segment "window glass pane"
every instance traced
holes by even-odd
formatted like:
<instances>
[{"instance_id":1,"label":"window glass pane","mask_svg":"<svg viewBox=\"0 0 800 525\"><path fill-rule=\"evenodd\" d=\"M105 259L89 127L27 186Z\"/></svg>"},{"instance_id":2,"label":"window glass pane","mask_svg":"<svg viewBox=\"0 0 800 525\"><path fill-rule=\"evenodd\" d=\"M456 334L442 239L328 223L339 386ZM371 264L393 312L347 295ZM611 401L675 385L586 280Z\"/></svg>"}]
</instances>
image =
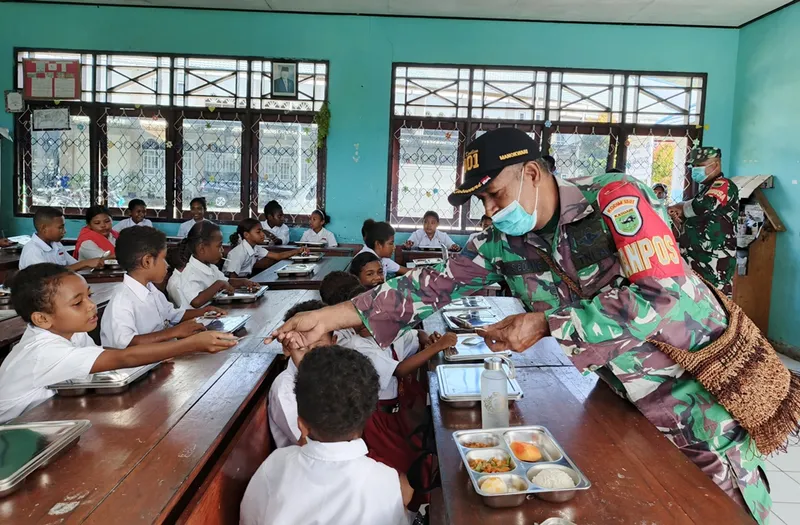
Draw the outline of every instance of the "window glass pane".
<instances>
[{"instance_id":1,"label":"window glass pane","mask_svg":"<svg viewBox=\"0 0 800 525\"><path fill-rule=\"evenodd\" d=\"M70 131L31 131L31 158L30 165L32 202L34 206L44 206L85 208L91 205L90 188L90 161L89 118L85 116L70 116Z\"/></svg>"},{"instance_id":2,"label":"window glass pane","mask_svg":"<svg viewBox=\"0 0 800 525\"><path fill-rule=\"evenodd\" d=\"M552 133L551 138L550 153L556 160L557 174L564 179L593 176L602 174L606 171L609 152L610 140L609 135L603 135Z\"/></svg>"},{"instance_id":3,"label":"window glass pane","mask_svg":"<svg viewBox=\"0 0 800 525\"><path fill-rule=\"evenodd\" d=\"M454 208L447 201L447 197L455 186L458 178L458 156L459 144L463 139L459 131L451 130L410 128L401 128L396 135L399 145L399 164L396 219L400 217L417 219L420 223L425 212L429 210L437 211L444 227L457 227L457 217L454 213Z\"/></svg>"},{"instance_id":4,"label":"window glass pane","mask_svg":"<svg viewBox=\"0 0 800 525\"><path fill-rule=\"evenodd\" d=\"M630 136L628 145L625 172L637 178L650 186L659 183L665 184L668 189L668 202L674 202L681 201L688 184L686 178L686 162L691 141L686 137L659 137L650 135L648 136Z\"/></svg>"},{"instance_id":5,"label":"window glass pane","mask_svg":"<svg viewBox=\"0 0 800 525\"><path fill-rule=\"evenodd\" d=\"M108 206L125 209L130 200L136 198L143 199L150 209L166 209L166 173L165 169L166 149L166 119L160 118L108 116L106 120L108 143L107 141Z\"/></svg>"},{"instance_id":6,"label":"window glass pane","mask_svg":"<svg viewBox=\"0 0 800 525\"><path fill-rule=\"evenodd\" d=\"M292 215L309 215L317 206L318 157L316 124L269 122L259 122L259 179L258 208L263 209L264 205L272 199L280 202L285 213Z\"/></svg>"},{"instance_id":7,"label":"window glass pane","mask_svg":"<svg viewBox=\"0 0 800 525\"><path fill-rule=\"evenodd\" d=\"M213 120L199 119L184 119L181 131L183 143L182 178L182 194L183 208L188 210L188 203L193 197L201 196L206 198L209 212L238 212L242 209L241 196L241 184L242 176L241 161L242 125L240 121L217 119Z\"/></svg>"}]
</instances>

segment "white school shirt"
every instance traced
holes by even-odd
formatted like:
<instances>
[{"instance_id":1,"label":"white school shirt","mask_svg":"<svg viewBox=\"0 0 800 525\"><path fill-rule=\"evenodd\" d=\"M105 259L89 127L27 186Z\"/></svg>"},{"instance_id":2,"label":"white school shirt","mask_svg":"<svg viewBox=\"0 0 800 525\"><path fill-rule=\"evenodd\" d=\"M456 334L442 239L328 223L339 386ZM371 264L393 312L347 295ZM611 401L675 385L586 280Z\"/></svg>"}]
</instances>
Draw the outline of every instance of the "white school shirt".
<instances>
[{"instance_id":1,"label":"white school shirt","mask_svg":"<svg viewBox=\"0 0 800 525\"><path fill-rule=\"evenodd\" d=\"M384 276L388 276L391 272L393 274L397 273L401 266L392 259L383 257L384 258L379 257L383 268ZM378 257L377 253L372 249L364 245L361 250L357 255L367 252L367 253L371 253L377 257Z\"/></svg>"},{"instance_id":2,"label":"white school shirt","mask_svg":"<svg viewBox=\"0 0 800 525\"><path fill-rule=\"evenodd\" d=\"M193 226L198 223L194 219L190 219L180 225L177 237L186 238ZM205 221L208 219L202 219Z\"/></svg>"},{"instance_id":3,"label":"white school shirt","mask_svg":"<svg viewBox=\"0 0 800 525\"><path fill-rule=\"evenodd\" d=\"M224 272L231 272L235 273L240 277L246 276L253 272L253 268L257 261L267 257L269 251L261 246L251 246L249 242L240 239L240 243L229 252L223 268Z\"/></svg>"},{"instance_id":4,"label":"white school shirt","mask_svg":"<svg viewBox=\"0 0 800 525\"><path fill-rule=\"evenodd\" d=\"M97 244L92 241L85 241L80 245L79 260L85 260L104 257L106 250L100 248ZM116 245L116 238L112 234L108 234L108 239L114 247Z\"/></svg>"},{"instance_id":5,"label":"white school shirt","mask_svg":"<svg viewBox=\"0 0 800 525\"><path fill-rule=\"evenodd\" d=\"M481 234L484 232L482 231L480 232L476 232L470 235L467 241L467 245L468 244L471 242Z\"/></svg>"},{"instance_id":6,"label":"white school shirt","mask_svg":"<svg viewBox=\"0 0 800 525\"><path fill-rule=\"evenodd\" d=\"M178 290L178 302L177 306L180 308L192 308L191 301L208 288L214 283L219 280L228 281L224 274L215 266L203 263L192 256L180 276L180 286Z\"/></svg>"},{"instance_id":7,"label":"white school shirt","mask_svg":"<svg viewBox=\"0 0 800 525\"><path fill-rule=\"evenodd\" d=\"M366 456L368 449L362 439L345 442L323 443L308 439L306 445L285 447L272 452L262 464L249 482L240 509L240 525L409 525L403 504L399 476L395 470Z\"/></svg>"},{"instance_id":8,"label":"white school shirt","mask_svg":"<svg viewBox=\"0 0 800 525\"><path fill-rule=\"evenodd\" d=\"M43 329L28 325L19 343L13 348L0 367L0 424L16 417L54 395L54 391L45 387L59 382L87 377L96 360L104 350L93 342L87 333L75 333L70 340Z\"/></svg>"},{"instance_id":9,"label":"white school shirt","mask_svg":"<svg viewBox=\"0 0 800 525\"><path fill-rule=\"evenodd\" d=\"M298 416L296 395L294 390L297 368L290 358L286 369L277 376L270 389L268 409L269 427L278 449L297 444L301 436L297 420Z\"/></svg>"},{"instance_id":10,"label":"white school shirt","mask_svg":"<svg viewBox=\"0 0 800 525\"><path fill-rule=\"evenodd\" d=\"M266 232L270 232L280 239L284 245L289 244L290 232L289 228L285 223L280 226L270 227L266 220L262 222L262 229Z\"/></svg>"},{"instance_id":11,"label":"white school shirt","mask_svg":"<svg viewBox=\"0 0 800 525\"><path fill-rule=\"evenodd\" d=\"M442 244L448 249L455 243L449 236L449 235L437 229L432 240L430 239L423 229L419 229L411 235L409 239L415 247L430 248L441 248Z\"/></svg>"},{"instance_id":12,"label":"white school shirt","mask_svg":"<svg viewBox=\"0 0 800 525\"><path fill-rule=\"evenodd\" d=\"M415 330L409 330L392 343L398 356L397 361L392 357L391 348L382 349L373 339L360 336L352 329L336 331L338 345L355 350L369 358L378 373L380 390L379 395L379 400L392 400L398 397L398 381L394 374L399 362L419 351L418 332Z\"/></svg>"},{"instance_id":13,"label":"white school shirt","mask_svg":"<svg viewBox=\"0 0 800 525\"><path fill-rule=\"evenodd\" d=\"M338 246L337 242L333 233L332 233L324 227L317 233L310 228L304 232L300 242L326 242L328 247L334 247Z\"/></svg>"},{"instance_id":14,"label":"white school shirt","mask_svg":"<svg viewBox=\"0 0 800 525\"><path fill-rule=\"evenodd\" d=\"M147 218L143 219L140 223L136 223L129 217L117 223L113 228L115 231L119 232L127 228L135 226L145 226L152 227L153 225L151 221Z\"/></svg>"},{"instance_id":15,"label":"white school shirt","mask_svg":"<svg viewBox=\"0 0 800 525\"><path fill-rule=\"evenodd\" d=\"M167 284L166 291L167 289L168 298L173 305L177 306L180 300L179 293L181 285L182 272L176 269L174 269L172 274Z\"/></svg>"},{"instance_id":16,"label":"white school shirt","mask_svg":"<svg viewBox=\"0 0 800 525\"><path fill-rule=\"evenodd\" d=\"M21 270L29 266L40 263L51 263L66 266L74 264L78 261L68 253L63 245L59 242L47 243L34 234L29 242L25 244L20 255L19 268Z\"/></svg>"},{"instance_id":17,"label":"white school shirt","mask_svg":"<svg viewBox=\"0 0 800 525\"><path fill-rule=\"evenodd\" d=\"M167 299L151 282L144 286L126 273L122 285L117 287L104 312L101 324L101 339L103 346L121 349L127 348L135 336L163 330L173 324L181 322L186 310L182 309L176 309Z\"/></svg>"}]
</instances>

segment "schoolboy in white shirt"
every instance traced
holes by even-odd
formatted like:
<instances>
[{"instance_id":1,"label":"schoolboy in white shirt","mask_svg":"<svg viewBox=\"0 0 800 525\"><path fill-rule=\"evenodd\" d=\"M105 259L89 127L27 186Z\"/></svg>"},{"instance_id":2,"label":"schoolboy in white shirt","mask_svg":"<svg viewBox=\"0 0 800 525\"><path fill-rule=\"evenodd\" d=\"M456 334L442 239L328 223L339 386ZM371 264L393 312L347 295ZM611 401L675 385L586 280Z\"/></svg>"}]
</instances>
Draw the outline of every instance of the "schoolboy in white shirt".
<instances>
[{"instance_id":1,"label":"schoolboy in white shirt","mask_svg":"<svg viewBox=\"0 0 800 525\"><path fill-rule=\"evenodd\" d=\"M205 197L195 197L190 202L190 211L192 215L191 219L185 222L180 225L177 237L182 238L186 238L194 225L207 220L205 217L207 210L207 205Z\"/></svg>"},{"instance_id":2,"label":"schoolboy in white shirt","mask_svg":"<svg viewBox=\"0 0 800 525\"><path fill-rule=\"evenodd\" d=\"M461 248L451 239L447 233L437 230L440 222L439 215L433 211L427 211L423 217L423 228L415 231L409 238L404 245L407 248L415 247L426 248L440 248L444 246L453 251L460 251Z\"/></svg>"},{"instance_id":3,"label":"schoolboy in white shirt","mask_svg":"<svg viewBox=\"0 0 800 525\"><path fill-rule=\"evenodd\" d=\"M207 313L224 316L225 311L214 307L195 309L176 309L153 283L161 283L167 274L166 251L166 234L151 227L139 227L123 230L118 238L116 254L121 267L127 272L108 304L101 323L101 340L104 345L121 349L141 344L148 344L184 338L204 330L204 326L195 319Z\"/></svg>"},{"instance_id":4,"label":"schoolboy in white shirt","mask_svg":"<svg viewBox=\"0 0 800 525\"><path fill-rule=\"evenodd\" d=\"M467 243L471 242L489 228L491 228L493 223L492 218L487 215L483 215L481 219L479 225L482 231L473 233L469 237Z\"/></svg>"},{"instance_id":5,"label":"schoolboy in white shirt","mask_svg":"<svg viewBox=\"0 0 800 525\"><path fill-rule=\"evenodd\" d=\"M266 239L262 224L255 218L245 218L238 224L237 231L230 236L230 242L233 247L228 254L223 269L227 273L232 277L245 277L251 274L256 263L261 259L268 258L274 261L281 261L305 253L307 249L303 248L281 252L269 251L262 246Z\"/></svg>"},{"instance_id":6,"label":"schoolboy in white shirt","mask_svg":"<svg viewBox=\"0 0 800 525\"><path fill-rule=\"evenodd\" d=\"M265 220L261 223L268 240L274 245L289 244L290 234L289 228L284 222L284 213L280 204L275 200L271 200L265 205L264 210Z\"/></svg>"},{"instance_id":7,"label":"schoolboy in white shirt","mask_svg":"<svg viewBox=\"0 0 800 525\"><path fill-rule=\"evenodd\" d=\"M383 272L385 277L396 274L403 275L410 270L400 265L392 259L395 249L395 229L387 222L373 222L369 225L366 220L361 232L364 237L365 245L357 255L367 252L374 254L381 259L381 263L383 267Z\"/></svg>"},{"instance_id":8,"label":"schoolboy in white shirt","mask_svg":"<svg viewBox=\"0 0 800 525\"><path fill-rule=\"evenodd\" d=\"M285 347L283 353L290 358L286 369L277 376L270 389L268 409L269 427L278 448L299 444L301 434L297 421L297 402L295 394L295 382L299 365L304 353L300 352L291 352ZM284 321L288 320L297 313L316 310L325 307L323 303L317 300L312 300L299 303L285 314ZM331 334L327 334L318 345L328 345L336 343L336 338Z\"/></svg>"},{"instance_id":9,"label":"schoolboy in white shirt","mask_svg":"<svg viewBox=\"0 0 800 525\"><path fill-rule=\"evenodd\" d=\"M12 282L12 303L19 316L29 324L21 340L12 350L0 366L0 423L4 423L54 395L54 391L47 388L49 385L95 373L139 366L199 351L216 352L235 346L237 339L229 334L208 331L177 341L136 346L124 351L96 346L87 333L95 329L98 321L96 305L90 299L90 290L83 277L59 265L48 263L40 263L20 271Z\"/></svg>"},{"instance_id":10,"label":"schoolboy in white shirt","mask_svg":"<svg viewBox=\"0 0 800 525\"><path fill-rule=\"evenodd\" d=\"M37 263L49 263L61 265L75 271L88 268L94 268L102 266L102 259L89 259L78 261L68 253L64 246L60 242L66 233L64 216L62 211L51 207L41 207L36 210L33 218L34 226L37 232L23 248L20 256L19 269L22 270Z\"/></svg>"},{"instance_id":11,"label":"schoolboy in white shirt","mask_svg":"<svg viewBox=\"0 0 800 525\"><path fill-rule=\"evenodd\" d=\"M139 226L147 226L152 227L152 222L148 219L145 218L146 210L146 203L141 199L132 199L129 203L128 207L129 217L121 221L114 226L113 229L118 232L130 227Z\"/></svg>"},{"instance_id":12,"label":"schoolboy in white shirt","mask_svg":"<svg viewBox=\"0 0 800 525\"><path fill-rule=\"evenodd\" d=\"M298 410L298 425L304 445L285 447L272 452L250 481L241 504L240 525L408 525L404 506L410 499L410 490L396 471L367 457L367 448L361 436L364 426L374 410L378 397L378 377L368 359L354 351L334 345L320 347L307 352L299 364L295 387Z\"/></svg>"}]
</instances>

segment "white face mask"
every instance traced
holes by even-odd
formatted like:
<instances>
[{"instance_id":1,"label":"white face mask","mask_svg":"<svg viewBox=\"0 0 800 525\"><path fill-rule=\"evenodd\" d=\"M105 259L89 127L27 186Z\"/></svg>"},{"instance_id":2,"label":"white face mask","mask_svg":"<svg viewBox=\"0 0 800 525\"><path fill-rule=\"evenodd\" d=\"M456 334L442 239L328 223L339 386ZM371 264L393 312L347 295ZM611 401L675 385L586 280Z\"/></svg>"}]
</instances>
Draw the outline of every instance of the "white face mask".
<instances>
[{"instance_id":1,"label":"white face mask","mask_svg":"<svg viewBox=\"0 0 800 525\"><path fill-rule=\"evenodd\" d=\"M537 221L538 195L538 186L536 189L536 194L533 214L529 214L519 203L524 180L524 164L520 175L521 176L519 189L517 198L510 204L492 216L493 224L499 231L511 236L522 236L533 230Z\"/></svg>"}]
</instances>

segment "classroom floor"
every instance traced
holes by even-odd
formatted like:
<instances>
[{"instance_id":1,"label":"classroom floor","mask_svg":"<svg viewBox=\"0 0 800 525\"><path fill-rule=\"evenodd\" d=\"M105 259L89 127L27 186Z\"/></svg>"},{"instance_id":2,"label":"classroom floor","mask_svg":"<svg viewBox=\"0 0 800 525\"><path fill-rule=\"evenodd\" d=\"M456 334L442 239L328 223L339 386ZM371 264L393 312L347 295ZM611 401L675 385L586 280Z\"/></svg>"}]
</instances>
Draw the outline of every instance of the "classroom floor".
<instances>
[{"instance_id":1,"label":"classroom floor","mask_svg":"<svg viewBox=\"0 0 800 525\"><path fill-rule=\"evenodd\" d=\"M800 444L793 444L789 449L788 453L773 457L768 460L767 467L773 502L773 514L772 525L800 525ZM781 356L785 364L791 369L800 372L800 362Z\"/></svg>"}]
</instances>

